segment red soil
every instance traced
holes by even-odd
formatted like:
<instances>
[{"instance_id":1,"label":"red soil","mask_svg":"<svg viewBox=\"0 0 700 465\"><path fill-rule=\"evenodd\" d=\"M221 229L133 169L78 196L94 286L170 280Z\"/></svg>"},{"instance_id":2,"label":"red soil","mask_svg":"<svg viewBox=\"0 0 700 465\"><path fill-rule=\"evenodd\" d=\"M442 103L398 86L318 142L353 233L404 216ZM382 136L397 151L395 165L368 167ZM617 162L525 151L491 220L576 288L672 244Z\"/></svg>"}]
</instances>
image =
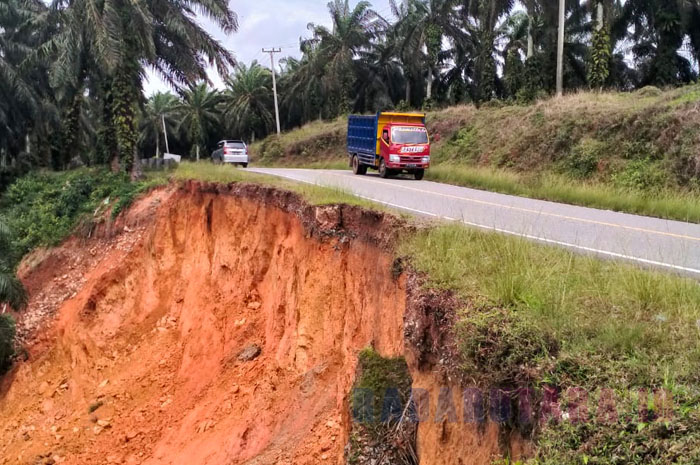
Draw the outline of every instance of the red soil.
<instances>
[{"instance_id":1,"label":"red soil","mask_svg":"<svg viewBox=\"0 0 700 465\"><path fill-rule=\"evenodd\" d=\"M405 278L395 278L387 245L398 231L393 219L349 207L310 207L291 194L252 186L233 195L226 188L191 184L184 188L158 189L136 203L116 224L97 228L90 239L74 237L59 247L27 259L21 273L32 299L20 325L27 341L28 355L0 384L0 464L66 463L80 465L112 463L139 464L294 464L343 463L349 428L348 395L354 376L358 351L371 344L384 357L404 355ZM460 463L449 459L470 444L479 449L468 463L489 463L498 452L497 430L461 431L443 444L436 432L444 426L430 424L419 427L421 464ZM433 390L438 383L407 357L417 381ZM262 351L248 362L238 356L255 343Z\"/></svg>"}]
</instances>

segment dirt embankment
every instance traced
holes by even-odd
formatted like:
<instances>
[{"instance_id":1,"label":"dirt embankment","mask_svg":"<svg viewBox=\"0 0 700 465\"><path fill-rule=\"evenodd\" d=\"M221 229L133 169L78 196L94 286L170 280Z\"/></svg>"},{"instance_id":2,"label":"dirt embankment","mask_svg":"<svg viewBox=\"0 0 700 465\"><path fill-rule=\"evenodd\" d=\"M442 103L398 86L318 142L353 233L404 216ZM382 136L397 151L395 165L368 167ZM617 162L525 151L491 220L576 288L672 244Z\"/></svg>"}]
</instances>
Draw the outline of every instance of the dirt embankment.
<instances>
[{"instance_id":1,"label":"dirt embankment","mask_svg":"<svg viewBox=\"0 0 700 465\"><path fill-rule=\"evenodd\" d=\"M29 257L21 272L31 294L30 307L19 327L28 345L28 356L0 385L0 464L66 463L71 464L293 464L343 463L350 422L348 404L359 349L372 345L383 357L406 355L415 385L436 392L454 382L438 368L440 345L433 308L446 300L426 301L413 277L398 274L389 248L405 225L395 218L350 207L310 207L293 194L257 186L189 184L155 191L138 202L114 224L95 228L89 239L75 237L56 249ZM422 464L489 463L501 450L495 425L479 429L430 421L419 425L418 446Z\"/></svg>"}]
</instances>

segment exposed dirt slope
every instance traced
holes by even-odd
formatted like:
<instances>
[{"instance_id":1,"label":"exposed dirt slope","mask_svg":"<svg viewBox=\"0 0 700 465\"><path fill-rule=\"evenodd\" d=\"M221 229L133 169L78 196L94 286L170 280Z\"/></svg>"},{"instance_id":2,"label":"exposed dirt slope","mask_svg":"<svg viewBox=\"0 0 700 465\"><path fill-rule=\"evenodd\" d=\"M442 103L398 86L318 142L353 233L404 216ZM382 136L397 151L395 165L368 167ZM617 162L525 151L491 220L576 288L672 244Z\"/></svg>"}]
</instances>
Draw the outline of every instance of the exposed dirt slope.
<instances>
[{"instance_id":1,"label":"exposed dirt slope","mask_svg":"<svg viewBox=\"0 0 700 465\"><path fill-rule=\"evenodd\" d=\"M191 183L184 187L158 190L140 201L114 225L98 227L89 239L72 238L59 248L33 257L23 265L23 278L31 292L30 308L21 325L29 348L28 359L4 379L0 392L0 464L54 463L83 464L121 463L156 464L297 464L342 463L349 428L348 401L359 350L371 344L383 357L404 355L404 317L407 300L405 278L396 276L388 246L403 227L395 218L348 207L309 207L295 195L255 186L216 187ZM445 443L437 435L446 425L421 424L419 448L424 464L453 463L456 443L473 445L470 463L489 463L499 448L493 432L457 431ZM432 367L411 363L417 380L435 390L441 378L430 378ZM411 334L430 329L413 322Z\"/></svg>"}]
</instances>

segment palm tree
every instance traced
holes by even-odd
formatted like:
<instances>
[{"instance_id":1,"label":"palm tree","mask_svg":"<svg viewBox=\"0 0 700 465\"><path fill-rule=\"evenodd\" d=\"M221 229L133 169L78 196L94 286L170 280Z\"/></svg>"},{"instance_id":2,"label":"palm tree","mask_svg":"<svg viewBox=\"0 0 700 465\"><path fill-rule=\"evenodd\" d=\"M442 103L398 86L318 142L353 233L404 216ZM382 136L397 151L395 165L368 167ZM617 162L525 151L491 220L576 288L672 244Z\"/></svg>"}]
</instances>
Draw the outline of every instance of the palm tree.
<instances>
[{"instance_id":1,"label":"palm tree","mask_svg":"<svg viewBox=\"0 0 700 465\"><path fill-rule=\"evenodd\" d=\"M589 57L588 72L588 82L591 87L601 89L606 83L610 75L610 70L612 63L612 44L610 36L610 28L609 19L612 12L612 1L608 0L590 0L587 6L589 7L592 20L593 31Z\"/></svg>"},{"instance_id":2,"label":"palm tree","mask_svg":"<svg viewBox=\"0 0 700 465\"><path fill-rule=\"evenodd\" d=\"M356 82L354 93L357 97L357 103L360 108L374 112L391 108L402 99L405 79L403 74L401 62L395 54L396 46L390 37L381 41L377 41L371 49L360 52L357 62L362 78Z\"/></svg>"},{"instance_id":3,"label":"palm tree","mask_svg":"<svg viewBox=\"0 0 700 465\"><path fill-rule=\"evenodd\" d=\"M160 155L160 145L161 135L164 129L163 124L165 123L166 130L171 128L171 133L175 131L176 125L177 107L179 103L179 99L173 94L168 92L164 93L159 92L151 96L146 104L144 113L141 122L141 130L140 143L146 143L155 142L155 156L157 159Z\"/></svg>"},{"instance_id":4,"label":"palm tree","mask_svg":"<svg viewBox=\"0 0 700 465\"><path fill-rule=\"evenodd\" d=\"M48 32L45 20L48 16L46 6L39 0L7 0L0 5L0 165L4 168L19 161L21 155L32 156L32 141L46 137L53 132L48 126L52 122L55 115L51 90L48 84L47 66L45 60L37 51Z\"/></svg>"},{"instance_id":5,"label":"palm tree","mask_svg":"<svg viewBox=\"0 0 700 465\"><path fill-rule=\"evenodd\" d=\"M287 119L292 125L299 125L317 118L322 120L325 107L328 114L332 113L325 97L323 82L324 72L323 65L318 57L317 46L311 41L302 41L301 46L302 57L298 59L289 57L280 61L284 67L279 82L282 108Z\"/></svg>"},{"instance_id":6,"label":"palm tree","mask_svg":"<svg viewBox=\"0 0 700 465\"><path fill-rule=\"evenodd\" d=\"M693 2L686 0L627 0L624 4L619 20L627 30L633 29L630 37L634 43L632 49L642 76L640 85L673 85L691 81L695 76L692 65L687 58L679 54L685 38L684 17L692 16Z\"/></svg>"},{"instance_id":7,"label":"palm tree","mask_svg":"<svg viewBox=\"0 0 700 465\"><path fill-rule=\"evenodd\" d=\"M215 65L219 72L225 73L234 62L232 55L197 22L195 12L206 17L227 33L237 30L237 16L230 10L227 0L148 0L125 2L109 0L54 0L58 9L65 4L66 27L54 41L60 52L56 65L57 72L63 76L74 74L76 69L74 65L83 56L90 57L102 72L104 112L111 121L113 137L116 141L116 154L133 177L141 176L138 160L136 117L138 109L143 103L141 97L144 65L152 68L165 80L177 88L207 79L206 72L208 65Z\"/></svg>"},{"instance_id":8,"label":"palm tree","mask_svg":"<svg viewBox=\"0 0 700 465\"><path fill-rule=\"evenodd\" d=\"M460 3L455 0L408 0L400 7L392 1L392 10L399 19L396 26L402 38L399 54L403 59L405 70L409 71L421 66L426 77L426 99L430 101L433 97L433 83L438 76L442 47L444 38L454 41L463 40L464 36L456 6ZM424 60L424 64L416 64L414 60Z\"/></svg>"},{"instance_id":9,"label":"palm tree","mask_svg":"<svg viewBox=\"0 0 700 465\"><path fill-rule=\"evenodd\" d=\"M467 21L467 29L474 45L475 59L473 94L474 102L479 103L492 98L496 95L497 67L496 57L497 53L497 42L506 36L509 31L509 25L507 21L501 21L504 16L510 13L514 6L514 0L478 0L470 3L468 10L471 21Z\"/></svg>"},{"instance_id":10,"label":"palm tree","mask_svg":"<svg viewBox=\"0 0 700 465\"><path fill-rule=\"evenodd\" d=\"M226 90L223 94L221 106L223 117L228 130L239 137L251 135L251 142L255 140L256 136L261 137L265 135L271 130L274 120L271 97L272 93L272 76L270 71L260 65L257 61L253 61L250 67L239 65L233 75L226 77Z\"/></svg>"},{"instance_id":11,"label":"palm tree","mask_svg":"<svg viewBox=\"0 0 700 465\"><path fill-rule=\"evenodd\" d=\"M221 96L218 91L210 89L205 81L194 86L183 93L182 102L175 108L180 117L180 121L178 126L178 130L184 132L189 140L192 144L190 154L195 156L199 162L201 150L206 148L209 133L219 124L219 119L220 115L218 108L221 101Z\"/></svg>"},{"instance_id":12,"label":"palm tree","mask_svg":"<svg viewBox=\"0 0 700 465\"><path fill-rule=\"evenodd\" d=\"M383 32L387 26L387 22L372 9L369 2L362 0L351 10L348 0L333 0L328 5L333 25L332 30L322 26L310 24L309 27L313 35L311 42L317 46L317 58L323 66L325 72L323 80L326 94L333 102L336 109L336 114L349 111L351 106L351 93L353 84L358 78L355 66L354 58L361 50L369 48L371 44L371 40Z\"/></svg>"}]
</instances>

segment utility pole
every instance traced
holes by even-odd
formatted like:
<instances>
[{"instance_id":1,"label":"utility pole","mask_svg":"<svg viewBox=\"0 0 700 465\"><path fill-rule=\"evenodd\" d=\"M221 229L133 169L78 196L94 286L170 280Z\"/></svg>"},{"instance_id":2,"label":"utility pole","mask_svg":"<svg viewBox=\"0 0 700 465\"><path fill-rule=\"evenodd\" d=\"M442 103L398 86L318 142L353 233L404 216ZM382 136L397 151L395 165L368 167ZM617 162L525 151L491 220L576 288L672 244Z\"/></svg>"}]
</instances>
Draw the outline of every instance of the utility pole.
<instances>
[{"instance_id":1,"label":"utility pole","mask_svg":"<svg viewBox=\"0 0 700 465\"><path fill-rule=\"evenodd\" d=\"M170 154L169 148L167 130L164 115L164 114L161 115L162 119L162 122L164 133L166 149L166 153Z\"/></svg>"},{"instance_id":2,"label":"utility pole","mask_svg":"<svg viewBox=\"0 0 700 465\"><path fill-rule=\"evenodd\" d=\"M559 0L559 23L558 36L557 59L556 91L559 98L563 95L563 73L564 65L563 67L564 51L565 29L566 10L565 7L565 0Z\"/></svg>"},{"instance_id":3,"label":"utility pole","mask_svg":"<svg viewBox=\"0 0 700 465\"><path fill-rule=\"evenodd\" d=\"M273 85L274 99L276 122L277 134L281 134L279 113L277 92L276 83L276 74L274 60L274 54L282 52L280 48L275 48L267 49L263 48L262 51L270 54Z\"/></svg>"}]
</instances>

